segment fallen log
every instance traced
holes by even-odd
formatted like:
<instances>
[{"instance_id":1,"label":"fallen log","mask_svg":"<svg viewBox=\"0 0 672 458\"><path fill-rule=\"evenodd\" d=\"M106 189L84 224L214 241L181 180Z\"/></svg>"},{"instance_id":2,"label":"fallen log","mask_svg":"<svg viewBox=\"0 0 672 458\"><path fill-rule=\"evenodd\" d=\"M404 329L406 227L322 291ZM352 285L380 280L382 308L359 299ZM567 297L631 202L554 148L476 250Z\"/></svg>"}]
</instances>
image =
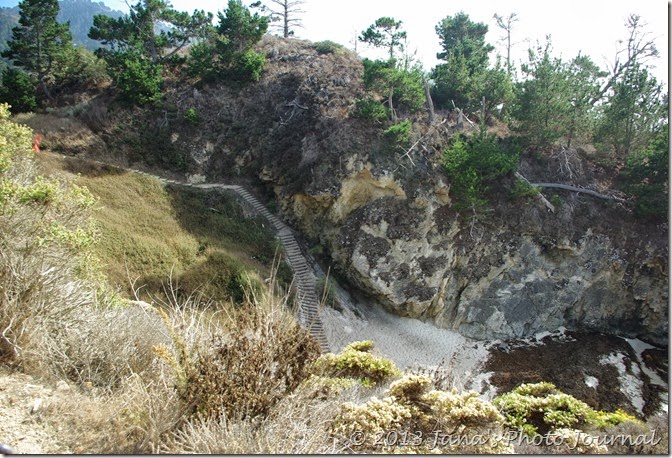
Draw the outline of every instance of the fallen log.
<instances>
[{"instance_id":1,"label":"fallen log","mask_svg":"<svg viewBox=\"0 0 672 458\"><path fill-rule=\"evenodd\" d=\"M602 194L592 190L587 189L569 185L554 183L530 183L531 186L546 188L552 188L565 190L573 192L582 193L588 194L601 199L608 200L612 200L621 202L625 202L626 200L622 198L611 195Z\"/></svg>"}]
</instances>

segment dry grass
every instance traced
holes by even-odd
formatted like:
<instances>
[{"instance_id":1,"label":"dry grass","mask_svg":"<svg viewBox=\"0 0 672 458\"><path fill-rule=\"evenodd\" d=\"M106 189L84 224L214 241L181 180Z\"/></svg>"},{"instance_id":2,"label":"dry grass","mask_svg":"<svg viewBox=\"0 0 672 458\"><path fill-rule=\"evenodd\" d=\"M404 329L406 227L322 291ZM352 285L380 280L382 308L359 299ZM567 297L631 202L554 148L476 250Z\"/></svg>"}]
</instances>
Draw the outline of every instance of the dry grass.
<instances>
[{"instance_id":1,"label":"dry grass","mask_svg":"<svg viewBox=\"0 0 672 458\"><path fill-rule=\"evenodd\" d=\"M346 451L332 440L329 430L331 424L341 404L347 400L363 396L358 392L365 390L360 386L355 386L335 396L328 398L317 397L313 388L308 385L301 385L298 389L278 402L264 419L233 420L223 416L217 418L196 420L185 424L183 428L170 435L158 450L160 453L231 454L320 454L342 453Z\"/></svg>"},{"instance_id":2,"label":"dry grass","mask_svg":"<svg viewBox=\"0 0 672 458\"><path fill-rule=\"evenodd\" d=\"M95 249L97 256L104 261L103 269L111 285L130 298L135 295L129 279L133 281L144 299L162 294L166 278L172 277L176 288L187 297L198 290L217 300L243 300L241 283L246 283L249 278L256 286L270 276L270 269L277 246L273 234L263 220L245 217L240 207L232 196L214 191L209 192L178 187L167 187L155 179L80 159L61 157L43 153L38 156L38 164L43 174L70 177L80 174L77 183L88 188L100 201L94 214L101 232L101 238Z\"/></svg>"}]
</instances>

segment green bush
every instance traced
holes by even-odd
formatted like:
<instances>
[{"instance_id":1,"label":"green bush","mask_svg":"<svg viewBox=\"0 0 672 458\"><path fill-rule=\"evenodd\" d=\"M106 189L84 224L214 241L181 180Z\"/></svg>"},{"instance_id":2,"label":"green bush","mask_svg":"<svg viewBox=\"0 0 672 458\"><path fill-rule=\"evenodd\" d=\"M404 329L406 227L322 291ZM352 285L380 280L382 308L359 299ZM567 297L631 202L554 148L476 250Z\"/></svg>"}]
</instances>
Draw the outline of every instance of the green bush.
<instances>
[{"instance_id":1,"label":"green bush","mask_svg":"<svg viewBox=\"0 0 672 458\"><path fill-rule=\"evenodd\" d=\"M184 116L185 121L192 125L196 125L200 122L201 118L199 113L195 108L191 107L185 111Z\"/></svg>"},{"instance_id":2,"label":"green bush","mask_svg":"<svg viewBox=\"0 0 672 458\"><path fill-rule=\"evenodd\" d=\"M388 139L392 142L397 145L404 146L410 142L410 138L412 126L410 121L406 120L392 126L386 129L384 133Z\"/></svg>"},{"instance_id":3,"label":"green bush","mask_svg":"<svg viewBox=\"0 0 672 458\"><path fill-rule=\"evenodd\" d=\"M345 49L343 45L337 43L330 40L325 40L323 41L315 42L313 45L316 50L319 54L337 54L341 52Z\"/></svg>"},{"instance_id":4,"label":"green bush","mask_svg":"<svg viewBox=\"0 0 672 458\"><path fill-rule=\"evenodd\" d=\"M241 82L249 81L254 82L258 81L261 77L265 63L265 59L264 55L253 51L246 51L248 52L238 54L234 57L228 74L234 79Z\"/></svg>"},{"instance_id":5,"label":"green bush","mask_svg":"<svg viewBox=\"0 0 672 458\"><path fill-rule=\"evenodd\" d=\"M339 354L328 353L321 356L315 363L312 370L315 375L335 377L355 378L365 385L374 385L388 379L399 376L400 372L391 360L381 357L376 356L370 353L373 348L373 342L369 341L354 342L345 347L343 351Z\"/></svg>"},{"instance_id":6,"label":"green bush","mask_svg":"<svg viewBox=\"0 0 672 458\"><path fill-rule=\"evenodd\" d=\"M552 383L542 382L531 384L523 384L511 391L495 398L493 402L506 418L505 424L513 429L520 429L529 435L542 434L564 428L575 429L583 429L589 426L596 427L618 424L624 421L636 421L635 418L621 411L613 413L598 412L582 401L560 391Z\"/></svg>"},{"instance_id":7,"label":"green bush","mask_svg":"<svg viewBox=\"0 0 672 458\"><path fill-rule=\"evenodd\" d=\"M647 148L631 153L626 160L626 165L622 173L626 182L626 191L635 197L635 211L637 215L644 217L663 220L667 220L669 193L668 188L669 166L669 126L666 125L650 143Z\"/></svg>"},{"instance_id":8,"label":"green bush","mask_svg":"<svg viewBox=\"0 0 672 458\"><path fill-rule=\"evenodd\" d=\"M535 187L524 181L519 179L515 181L514 187L511 194L514 199L519 199L535 197L539 192L540 187Z\"/></svg>"},{"instance_id":9,"label":"green bush","mask_svg":"<svg viewBox=\"0 0 672 458\"><path fill-rule=\"evenodd\" d=\"M443 157L443 165L452 182L451 190L459 200L457 204L458 208L475 208L486 203L485 194L496 179L517 169L519 158L518 148L501 144L495 135L488 134L484 128L478 134L468 139L456 133L451 145L445 149Z\"/></svg>"},{"instance_id":10,"label":"green bush","mask_svg":"<svg viewBox=\"0 0 672 458\"><path fill-rule=\"evenodd\" d=\"M355 107L351 114L352 117L362 119L368 119L381 122L388 119L389 115L386 107L378 101L368 97L363 99L357 99L355 103Z\"/></svg>"},{"instance_id":11,"label":"green bush","mask_svg":"<svg viewBox=\"0 0 672 458\"><path fill-rule=\"evenodd\" d=\"M2 84L0 87L0 102L10 104L12 113L33 112L37 107L37 102L35 94L35 85L28 74L15 68L9 68L2 74Z\"/></svg>"},{"instance_id":12,"label":"green bush","mask_svg":"<svg viewBox=\"0 0 672 458\"><path fill-rule=\"evenodd\" d=\"M562 204L562 200L559 195L555 194L551 197L550 202L551 204L556 207L560 207Z\"/></svg>"},{"instance_id":13,"label":"green bush","mask_svg":"<svg viewBox=\"0 0 672 458\"><path fill-rule=\"evenodd\" d=\"M132 52L127 52L116 57L113 63L109 64L112 77L122 97L132 103L142 105L155 102L159 100L161 96L161 87L163 82L162 73L162 67Z\"/></svg>"}]
</instances>

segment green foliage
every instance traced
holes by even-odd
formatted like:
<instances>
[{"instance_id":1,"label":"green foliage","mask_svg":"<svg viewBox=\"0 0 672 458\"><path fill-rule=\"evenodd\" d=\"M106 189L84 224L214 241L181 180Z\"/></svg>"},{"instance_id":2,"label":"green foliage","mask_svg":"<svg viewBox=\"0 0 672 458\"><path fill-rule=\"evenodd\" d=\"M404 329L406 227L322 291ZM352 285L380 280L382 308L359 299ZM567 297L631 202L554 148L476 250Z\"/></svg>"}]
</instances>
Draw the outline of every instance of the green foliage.
<instances>
[{"instance_id":1,"label":"green foliage","mask_svg":"<svg viewBox=\"0 0 672 458\"><path fill-rule=\"evenodd\" d=\"M635 197L635 208L636 214L643 217L666 220L668 212L669 192L668 184L669 174L669 127L667 124L649 144L647 147L632 153L628 156L625 167L622 173L626 182L626 191Z\"/></svg>"},{"instance_id":2,"label":"green foliage","mask_svg":"<svg viewBox=\"0 0 672 458\"><path fill-rule=\"evenodd\" d=\"M389 115L387 110L383 104L376 100L370 97L358 98L355 102L355 107L351 114L352 117L372 120L380 122L388 119Z\"/></svg>"},{"instance_id":3,"label":"green foliage","mask_svg":"<svg viewBox=\"0 0 672 458\"><path fill-rule=\"evenodd\" d=\"M72 53L72 39L69 29L69 24L61 24L57 22L56 17L59 11L58 0L24 0L19 3L20 12L19 25L12 30L12 40L8 44L8 49L3 52L2 56L12 60L15 65L25 70L37 80L45 96L51 98L47 85L48 78L52 77L56 66Z\"/></svg>"},{"instance_id":4,"label":"green foliage","mask_svg":"<svg viewBox=\"0 0 672 458\"><path fill-rule=\"evenodd\" d=\"M337 43L330 40L325 40L323 41L312 43L318 54L338 54L344 52L345 49L343 45Z\"/></svg>"},{"instance_id":5,"label":"green foliage","mask_svg":"<svg viewBox=\"0 0 672 458\"><path fill-rule=\"evenodd\" d=\"M191 107L185 111L184 116L185 121L192 125L196 125L200 123L201 119L198 110L192 107Z\"/></svg>"},{"instance_id":6,"label":"green foliage","mask_svg":"<svg viewBox=\"0 0 672 458\"><path fill-rule=\"evenodd\" d=\"M452 103L464 110L473 111L481 109L483 97L486 102L485 111L486 117L490 116L495 106L509 101L512 97L512 85L509 75L498 60L495 68L488 69L488 55L495 47L485 43L485 36L488 30L487 24L472 22L467 14L460 12L453 17L449 16L443 19L436 27L436 31L440 38L443 51L436 56L446 62L436 66L432 71L433 84L432 95L437 107L452 108Z\"/></svg>"},{"instance_id":7,"label":"green foliage","mask_svg":"<svg viewBox=\"0 0 672 458\"><path fill-rule=\"evenodd\" d=\"M514 199L522 199L534 197L539 193L540 188L538 187L532 186L528 183L520 179L516 179L513 190L511 194Z\"/></svg>"},{"instance_id":8,"label":"green foliage","mask_svg":"<svg viewBox=\"0 0 672 458\"><path fill-rule=\"evenodd\" d=\"M556 207L558 207L562 205L562 200L559 195L555 194L551 197L550 202L550 203Z\"/></svg>"},{"instance_id":9,"label":"green foliage","mask_svg":"<svg viewBox=\"0 0 672 458\"><path fill-rule=\"evenodd\" d=\"M132 50L144 58L150 60L154 64L165 64L193 39L199 36L205 26L211 22L212 15L201 10L196 10L191 14L174 10L166 0L142 0L130 8L129 14L116 19L103 15L94 16L93 25L89 32L89 37L109 47L97 49L98 54L106 58L120 53L125 54ZM158 27L161 23L165 27Z\"/></svg>"},{"instance_id":10,"label":"green foliage","mask_svg":"<svg viewBox=\"0 0 672 458\"><path fill-rule=\"evenodd\" d=\"M394 119L395 107L409 113L415 113L419 111L425 102L425 94L422 82L422 69L417 65L406 67L398 66L395 60L384 61L380 60L373 61L365 58L363 61L364 67L363 81L367 90L386 95L387 99L388 112Z\"/></svg>"},{"instance_id":11,"label":"green foliage","mask_svg":"<svg viewBox=\"0 0 672 458\"><path fill-rule=\"evenodd\" d=\"M397 21L390 17L381 17L376 20L374 24L371 25L358 37L359 41L369 44L375 47L389 48L389 59L393 61L395 48L403 49L403 44L406 37L406 32L401 29L402 21Z\"/></svg>"},{"instance_id":12,"label":"green foliage","mask_svg":"<svg viewBox=\"0 0 672 458\"><path fill-rule=\"evenodd\" d=\"M188 63L188 74L208 80L226 77L230 80L239 82L258 81L262 74L265 62L264 56L254 51L254 47L267 31L268 27L268 18L257 14L253 14L244 6L240 0L229 0L227 10L218 14L219 22L216 28L206 28L202 35L202 39L191 47Z\"/></svg>"},{"instance_id":13,"label":"green foliage","mask_svg":"<svg viewBox=\"0 0 672 458\"><path fill-rule=\"evenodd\" d=\"M443 161L444 168L452 181L451 190L459 199L458 208L474 208L485 204L484 196L491 184L498 178L517 169L519 157L518 151L514 146L500 144L495 135L489 135L483 128L480 133L467 140L458 134L454 136L452 144L444 150Z\"/></svg>"},{"instance_id":14,"label":"green foliage","mask_svg":"<svg viewBox=\"0 0 672 458\"><path fill-rule=\"evenodd\" d=\"M152 62L151 60L144 59L140 54L131 51L124 53L115 55L113 59L108 60L108 66L112 74L113 79L122 98L132 103L141 105L156 102L161 98L161 87L163 82L161 66Z\"/></svg>"},{"instance_id":15,"label":"green foliage","mask_svg":"<svg viewBox=\"0 0 672 458\"><path fill-rule=\"evenodd\" d=\"M261 77L265 63L265 58L263 54L250 50L243 53L237 54L234 58L228 73L230 77L238 81L249 81L254 82L258 81Z\"/></svg>"},{"instance_id":16,"label":"green foliage","mask_svg":"<svg viewBox=\"0 0 672 458\"><path fill-rule=\"evenodd\" d=\"M516 85L516 97L512 112L515 123L514 129L520 134L527 146L545 149L552 147L557 141L564 138L568 147L575 138L590 133L594 124L596 114L593 108L593 100L600 89L599 79L605 75L588 57L580 54L568 63L551 56L552 45L549 39L543 47L539 45L534 49L529 49L529 62L521 66L524 79Z\"/></svg>"},{"instance_id":17,"label":"green foliage","mask_svg":"<svg viewBox=\"0 0 672 458\"><path fill-rule=\"evenodd\" d=\"M625 72L623 76L613 87L613 94L609 97L599 120L595 138L598 143L610 147L619 157L623 157L635 149L644 148L667 119L668 113L668 107L662 85L658 83L655 77L651 76L646 68L636 63Z\"/></svg>"},{"instance_id":18,"label":"green foliage","mask_svg":"<svg viewBox=\"0 0 672 458\"><path fill-rule=\"evenodd\" d=\"M459 12L454 16L447 16L434 28L440 39L443 51L437 54L437 59L449 60L451 56L462 56L465 60L470 73L473 73L486 67L488 62L488 55L494 48L493 46L485 43L485 36L488 31L488 26L483 23L476 23L470 20L469 16L463 12Z\"/></svg>"},{"instance_id":19,"label":"green foliage","mask_svg":"<svg viewBox=\"0 0 672 458\"><path fill-rule=\"evenodd\" d=\"M173 9L165 0L143 0L131 7L128 15L116 19L103 15L96 15L88 37L108 46L99 48L96 53L105 60L108 65L109 73L124 99L136 104L145 104L159 100L162 82L163 66L175 60L178 52L191 40L199 36L207 24L211 23L212 15L196 9L192 15ZM168 25L159 30L158 24Z\"/></svg>"},{"instance_id":20,"label":"green foliage","mask_svg":"<svg viewBox=\"0 0 672 458\"><path fill-rule=\"evenodd\" d=\"M516 87L516 99L512 112L513 116L516 121L515 129L523 138L527 145L542 148L548 148L562 136L565 131L567 117L571 110L571 104L568 95L567 76L565 66L561 60L551 57L551 43L547 42L544 48L539 45L535 50L529 49L529 62L521 66L524 78Z\"/></svg>"},{"instance_id":21,"label":"green foliage","mask_svg":"<svg viewBox=\"0 0 672 458\"><path fill-rule=\"evenodd\" d=\"M636 419L628 415L618 411L612 414L596 411L583 402L571 396L561 392L551 383L542 382L533 384L523 384L513 390L494 399L493 404L505 415L505 422L508 427L515 429L521 428L526 434L541 434L565 428L574 429L581 429L588 426L599 427L616 424L627 420L631 421Z\"/></svg>"},{"instance_id":22,"label":"green foliage","mask_svg":"<svg viewBox=\"0 0 672 458\"><path fill-rule=\"evenodd\" d=\"M28 74L16 68L9 68L2 74L2 84L0 87L0 103L6 103L10 105L13 113L30 112L34 111L37 107L37 103L35 95L35 87Z\"/></svg>"},{"instance_id":23,"label":"green foliage","mask_svg":"<svg viewBox=\"0 0 672 458\"><path fill-rule=\"evenodd\" d=\"M109 79L106 61L97 56L92 52L82 47L77 47L72 50L56 69L55 76L55 83L58 88L70 87L78 89L90 87L96 87Z\"/></svg>"},{"instance_id":24,"label":"green foliage","mask_svg":"<svg viewBox=\"0 0 672 458\"><path fill-rule=\"evenodd\" d=\"M410 138L412 127L411 123L408 119L397 124L391 126L383 132L394 144L402 146L406 145L410 142Z\"/></svg>"},{"instance_id":25,"label":"green foliage","mask_svg":"<svg viewBox=\"0 0 672 458\"><path fill-rule=\"evenodd\" d=\"M354 378L367 385L373 385L398 376L399 372L393 362L388 359L376 356L371 353L373 346L373 342L369 341L362 342L354 342L345 347L343 351L339 354L328 353L321 356L315 363L312 370L313 374L324 376Z\"/></svg>"},{"instance_id":26,"label":"green foliage","mask_svg":"<svg viewBox=\"0 0 672 458\"><path fill-rule=\"evenodd\" d=\"M218 42L218 50L225 59L236 54L242 54L253 49L257 42L261 39L268 29L268 18L260 15L256 13L252 14L248 8L246 8L240 0L229 0L227 8L224 12L218 13L219 23L217 27L217 33L225 39Z\"/></svg>"}]
</instances>

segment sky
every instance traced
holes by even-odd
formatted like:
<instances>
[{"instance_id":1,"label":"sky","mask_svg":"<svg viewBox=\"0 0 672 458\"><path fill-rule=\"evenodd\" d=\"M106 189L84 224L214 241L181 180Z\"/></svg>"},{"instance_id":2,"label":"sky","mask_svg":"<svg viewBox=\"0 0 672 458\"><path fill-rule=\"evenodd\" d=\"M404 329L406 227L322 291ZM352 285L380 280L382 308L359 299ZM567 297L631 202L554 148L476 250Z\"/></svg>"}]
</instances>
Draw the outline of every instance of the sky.
<instances>
[{"instance_id":1,"label":"sky","mask_svg":"<svg viewBox=\"0 0 672 458\"><path fill-rule=\"evenodd\" d=\"M669 55L668 0L563 0L559 1L501 0L305 0L302 8L306 11L301 16L304 27L296 30L296 37L312 41L331 40L354 49L356 36L381 16L390 16L403 22L403 28L407 31L409 52L418 51L416 56L427 70L437 64L436 53L442 50L434 28L443 18L464 10L473 21L486 23L490 28L485 40L494 45L503 56L507 53L504 44L499 42L504 32L497 27L493 17L495 13L505 17L514 12L519 17L512 31L512 40L515 44L512 51L512 61L518 65L527 59L527 48L539 41L544 42L546 35L551 35L555 56L568 60L581 53L589 55L602 69L613 63L615 53L624 46L616 42L627 37L625 22L630 13L639 14L655 42L662 57L655 61L654 76L667 85ZM176 9L192 12L196 8L215 13L225 8L228 0L171 0ZM356 49L362 57L385 57L380 53L359 42ZM103 0L111 8L128 11L126 0ZM18 0L0 0L0 5L16 4ZM246 5L253 0L243 0ZM130 0L131 5L138 0Z\"/></svg>"}]
</instances>

